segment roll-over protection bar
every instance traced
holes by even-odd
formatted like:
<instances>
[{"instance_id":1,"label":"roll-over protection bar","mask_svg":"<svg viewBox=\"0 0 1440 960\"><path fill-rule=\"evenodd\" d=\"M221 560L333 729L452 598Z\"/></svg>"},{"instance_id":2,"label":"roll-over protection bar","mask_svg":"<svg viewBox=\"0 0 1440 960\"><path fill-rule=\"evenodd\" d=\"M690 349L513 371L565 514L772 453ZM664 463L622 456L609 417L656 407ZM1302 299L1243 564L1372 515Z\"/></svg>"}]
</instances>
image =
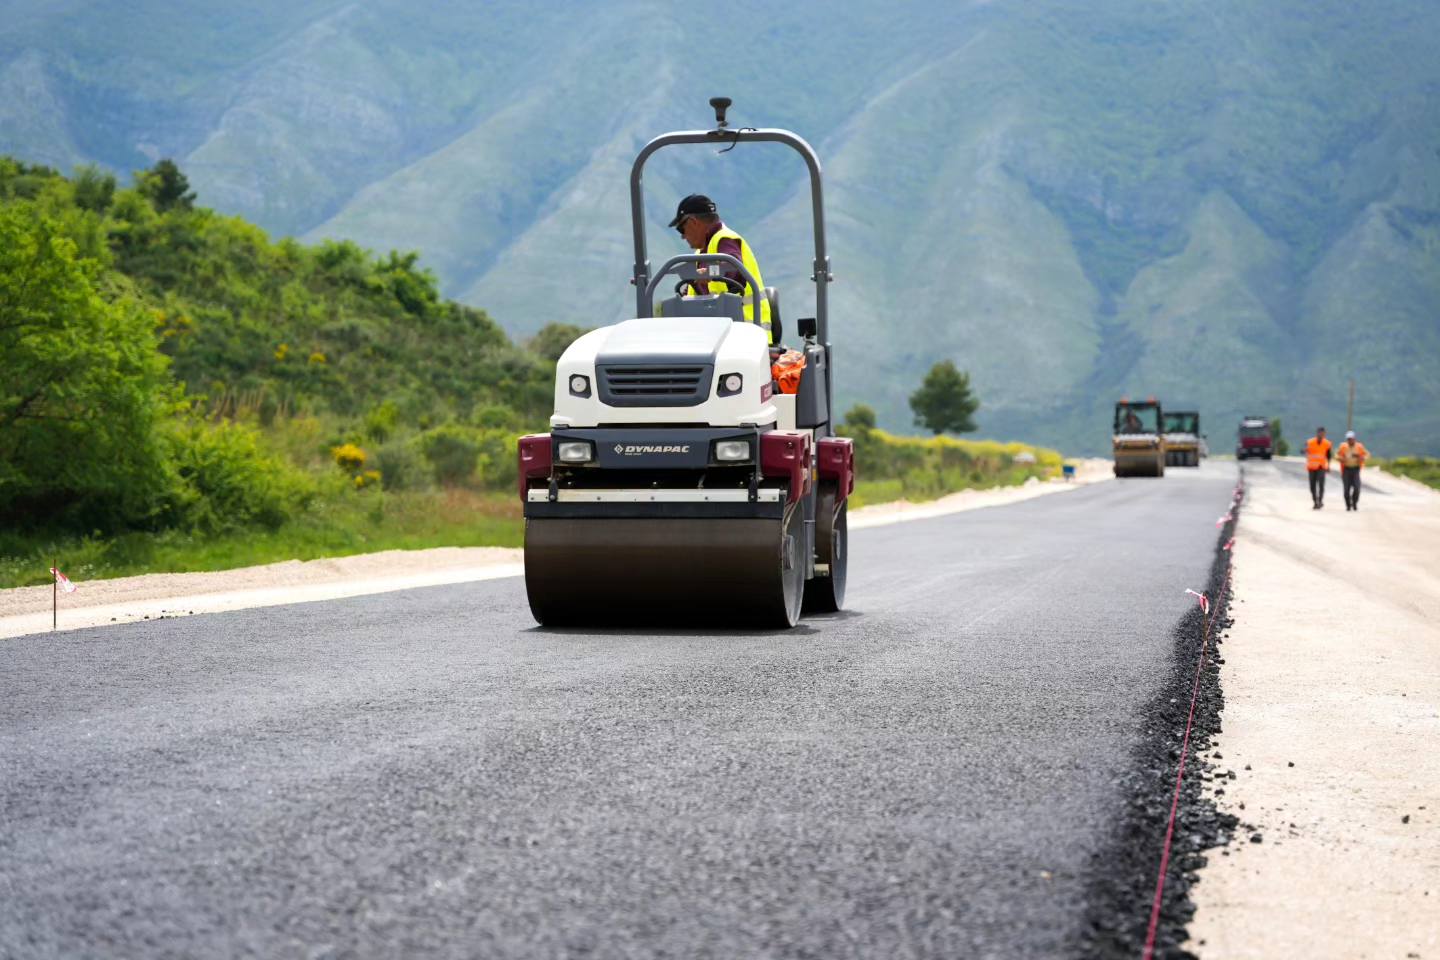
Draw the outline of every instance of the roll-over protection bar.
<instances>
[{"instance_id":1,"label":"roll-over protection bar","mask_svg":"<svg viewBox=\"0 0 1440 960\"><path fill-rule=\"evenodd\" d=\"M784 144L799 153L806 163L810 177L814 242L813 280L816 284L816 307L817 339L822 344L828 344L828 283L833 280L825 242L822 174L818 156L808 142L793 132L782 129L727 128L720 126L715 129L672 132L656 137L643 147L633 163L630 178L630 192L634 254L634 270L632 281L636 289L638 317L650 316L653 308L649 296L652 275L648 258L643 193L643 168L650 156L664 147L682 144L706 144L726 147L749 142L772 142Z\"/></svg>"}]
</instances>

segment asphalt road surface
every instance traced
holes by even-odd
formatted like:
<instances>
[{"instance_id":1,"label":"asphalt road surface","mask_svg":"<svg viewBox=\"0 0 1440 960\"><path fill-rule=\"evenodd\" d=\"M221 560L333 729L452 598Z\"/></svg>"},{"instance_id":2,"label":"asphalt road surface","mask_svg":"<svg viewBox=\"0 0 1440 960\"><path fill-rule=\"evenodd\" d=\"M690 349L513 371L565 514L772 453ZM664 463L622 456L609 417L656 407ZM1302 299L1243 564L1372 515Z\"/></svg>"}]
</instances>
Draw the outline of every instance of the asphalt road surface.
<instances>
[{"instance_id":1,"label":"asphalt road surface","mask_svg":"<svg viewBox=\"0 0 1440 960\"><path fill-rule=\"evenodd\" d=\"M1120 817L1117 783L1144 728L1140 710L1168 673L1175 625L1205 580L1236 468L1215 463L942 518L866 530L853 535L849 611L784 632L557 632L535 628L518 578L0 641L0 956L907 957L1065 957L1079 953L1091 862Z\"/></svg>"}]
</instances>

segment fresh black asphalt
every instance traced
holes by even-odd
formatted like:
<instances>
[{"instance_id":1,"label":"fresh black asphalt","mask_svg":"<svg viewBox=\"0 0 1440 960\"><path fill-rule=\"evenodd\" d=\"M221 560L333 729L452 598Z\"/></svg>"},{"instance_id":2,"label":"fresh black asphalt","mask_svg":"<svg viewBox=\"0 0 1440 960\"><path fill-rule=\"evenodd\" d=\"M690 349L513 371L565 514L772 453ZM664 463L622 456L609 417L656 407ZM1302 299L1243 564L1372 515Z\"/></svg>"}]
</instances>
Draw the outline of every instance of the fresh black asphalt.
<instances>
[{"instance_id":1,"label":"fresh black asphalt","mask_svg":"<svg viewBox=\"0 0 1440 960\"><path fill-rule=\"evenodd\" d=\"M1237 473L1233 464L1211 465L853 534L849 611L784 632L555 632L535 628L518 578L0 641L0 957L1065 957L1083 955L1097 863L1123 819L1122 783L1147 732L1144 710L1175 673L1174 631L1211 573L1217 529Z\"/></svg>"}]
</instances>

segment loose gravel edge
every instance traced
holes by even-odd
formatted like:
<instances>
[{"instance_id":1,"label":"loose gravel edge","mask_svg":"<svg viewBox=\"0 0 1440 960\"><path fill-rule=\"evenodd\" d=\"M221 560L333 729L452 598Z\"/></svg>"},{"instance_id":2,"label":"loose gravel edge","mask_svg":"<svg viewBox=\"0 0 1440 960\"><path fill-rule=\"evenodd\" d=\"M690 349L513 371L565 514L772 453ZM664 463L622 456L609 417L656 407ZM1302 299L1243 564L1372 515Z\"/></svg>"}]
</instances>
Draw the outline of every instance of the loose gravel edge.
<instances>
[{"instance_id":1,"label":"loose gravel edge","mask_svg":"<svg viewBox=\"0 0 1440 960\"><path fill-rule=\"evenodd\" d=\"M1196 670L1205 632L1205 618L1197 603L1174 627L1174 653L1168 679L1145 707L1142 735L1120 787L1124 810L1110 839L1092 859L1086 939L1078 954L1096 958L1139 958L1143 954L1184 732L1196 681ZM1235 817L1219 810L1203 786L1218 774L1212 740L1220 731L1224 698L1220 682L1223 637L1231 624L1230 552L1223 547L1234 534L1241 505L1237 503L1217 539L1205 591L1212 600L1213 619L1191 734L1190 757L1185 771L1153 956L1167 960L1196 960L1183 946L1195 907L1189 895L1209 850L1228 845L1239 825Z\"/></svg>"}]
</instances>

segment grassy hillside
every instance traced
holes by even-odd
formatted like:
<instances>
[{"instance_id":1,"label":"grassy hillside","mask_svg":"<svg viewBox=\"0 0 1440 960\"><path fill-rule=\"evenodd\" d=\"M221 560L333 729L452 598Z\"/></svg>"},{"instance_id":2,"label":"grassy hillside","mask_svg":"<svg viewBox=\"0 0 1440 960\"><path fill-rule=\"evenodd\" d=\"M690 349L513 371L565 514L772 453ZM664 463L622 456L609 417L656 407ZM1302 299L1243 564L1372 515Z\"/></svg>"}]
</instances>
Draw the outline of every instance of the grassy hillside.
<instances>
[{"instance_id":1,"label":"grassy hillside","mask_svg":"<svg viewBox=\"0 0 1440 960\"><path fill-rule=\"evenodd\" d=\"M122 172L173 154L193 176L203 202L312 242L347 237L370 249L421 249L444 294L487 308L511 334L529 335L552 321L591 325L625 314L630 263L625 187L630 156L654 132L706 123L705 97L730 94L738 123L792 126L821 148L829 179L840 383L847 399L870 399L890 426L909 425L905 394L932 362L949 357L975 376L984 431L1095 452L1105 449L1106 408L1123 392L1201 408L1218 448L1242 413L1261 412L1295 423L1337 422L1351 375L1360 381L1358 421L1386 450L1439 453L1440 275L1440 116L1434 109L1440 8L1426 0L1217 2L922 2L895 9L852 0L730 7L757 29L725 52L722 80L695 69L696 53L714 39L693 11L640 0L607 5L498 3L418 9L394 0L247 5L222 17L144 0L118 10L97 0L26 3L0 25L0 150L63 166L90 159ZM654 260L681 249L663 225L676 195L704 189L753 241L792 318L807 315L810 290L800 166L771 150L696 151L659 158L648 174Z\"/></svg>"},{"instance_id":2,"label":"grassy hillside","mask_svg":"<svg viewBox=\"0 0 1440 960\"><path fill-rule=\"evenodd\" d=\"M79 580L167 569L178 572L387 549L451 545L520 545L522 528L515 488L515 435L544 428L550 411L555 361L580 329L551 324L523 344L514 344L483 311L443 298L415 254L374 255L347 241L276 242L247 221L195 205L184 174L166 160L139 174L129 189L98 169L84 168L73 178L0 156L0 460L0 587L44 582L53 561ZM1024 445L892 438L873 428L873 413L856 433L865 500L933 497L960 487L1015 483L1053 473L1059 454L1032 450L1032 462L1015 462Z\"/></svg>"},{"instance_id":3,"label":"grassy hillside","mask_svg":"<svg viewBox=\"0 0 1440 960\"><path fill-rule=\"evenodd\" d=\"M70 180L52 170L0 157L0 443L0 585L42 582L52 557L80 578L162 569L189 570L398 547L518 543L520 525L514 495L514 436L543 425L549 414L555 356L577 331L553 326L527 346L514 345L483 311L440 298L433 276L417 268L414 254L377 257L345 241L305 247L291 240L274 242L252 224L193 205L183 177L161 163L126 189L93 168Z\"/></svg>"}]
</instances>

